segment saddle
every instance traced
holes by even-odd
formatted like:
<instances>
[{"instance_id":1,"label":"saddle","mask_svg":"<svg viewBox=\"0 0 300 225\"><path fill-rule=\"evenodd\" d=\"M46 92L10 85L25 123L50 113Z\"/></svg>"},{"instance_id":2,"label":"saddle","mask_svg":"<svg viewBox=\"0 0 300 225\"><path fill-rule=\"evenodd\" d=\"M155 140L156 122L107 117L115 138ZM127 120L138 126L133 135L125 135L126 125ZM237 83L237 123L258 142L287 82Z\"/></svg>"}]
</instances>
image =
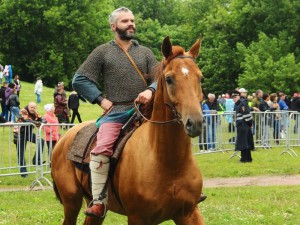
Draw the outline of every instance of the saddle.
<instances>
[{"instance_id":1,"label":"saddle","mask_svg":"<svg viewBox=\"0 0 300 225\"><path fill-rule=\"evenodd\" d=\"M90 123L85 126L79 130L74 139L72 143L66 159L73 161L78 168L83 168L84 166L89 164L90 160L90 153L94 146L95 146L98 129L94 123ZM111 159L111 164L116 164L122 152L127 141L131 136L136 129L140 126L142 122L142 118L135 112L122 128L119 136L114 146L114 153Z\"/></svg>"}]
</instances>

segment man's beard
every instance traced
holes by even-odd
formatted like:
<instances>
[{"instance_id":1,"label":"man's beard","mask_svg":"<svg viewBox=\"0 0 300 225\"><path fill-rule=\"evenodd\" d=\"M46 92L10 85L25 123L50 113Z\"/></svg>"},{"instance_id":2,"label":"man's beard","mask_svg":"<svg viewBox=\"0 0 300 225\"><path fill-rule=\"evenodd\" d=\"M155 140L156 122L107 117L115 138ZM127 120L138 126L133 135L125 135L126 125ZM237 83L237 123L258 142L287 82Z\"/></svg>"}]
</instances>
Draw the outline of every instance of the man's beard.
<instances>
[{"instance_id":1,"label":"man's beard","mask_svg":"<svg viewBox=\"0 0 300 225\"><path fill-rule=\"evenodd\" d=\"M135 36L135 32L136 30L133 26L129 26L131 27L128 27L125 29L124 30L117 27L116 26L116 30L121 40L130 40ZM126 31L131 28L132 28L134 29L134 33L128 32Z\"/></svg>"}]
</instances>

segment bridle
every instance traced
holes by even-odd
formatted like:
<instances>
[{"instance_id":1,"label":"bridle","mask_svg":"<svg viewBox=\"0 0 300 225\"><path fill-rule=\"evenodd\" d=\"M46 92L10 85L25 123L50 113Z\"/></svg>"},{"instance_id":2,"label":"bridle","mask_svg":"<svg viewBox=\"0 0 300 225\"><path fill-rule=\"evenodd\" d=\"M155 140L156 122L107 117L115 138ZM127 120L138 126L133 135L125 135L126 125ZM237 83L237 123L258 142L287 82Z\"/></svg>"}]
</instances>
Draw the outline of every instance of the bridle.
<instances>
[{"instance_id":1,"label":"bridle","mask_svg":"<svg viewBox=\"0 0 300 225\"><path fill-rule=\"evenodd\" d=\"M135 101L134 103L134 106L138 114L146 121L157 124L163 124L176 123L180 124L181 120L181 115L178 113L177 112L174 106L172 105L170 105L166 103L166 105L167 105L171 108L171 112L172 111L174 115L174 119L166 121L159 121L151 120L147 118L143 115L139 109L139 103L138 105Z\"/></svg>"},{"instance_id":2,"label":"bridle","mask_svg":"<svg viewBox=\"0 0 300 225\"><path fill-rule=\"evenodd\" d=\"M157 124L163 124L176 123L180 124L182 122L182 118L181 116L176 110L174 106L171 102L169 96L167 96L168 98L168 102L165 102L165 103L171 110L174 116L174 119L166 121L159 121L151 120L147 118L143 115L139 109L139 103L138 105L135 101L134 104L135 108L138 114L146 121ZM176 58L188 58L193 60L194 63L195 61L194 57L182 55L178 55L170 60L170 61ZM163 69L164 69L166 65L164 63L163 65Z\"/></svg>"}]
</instances>

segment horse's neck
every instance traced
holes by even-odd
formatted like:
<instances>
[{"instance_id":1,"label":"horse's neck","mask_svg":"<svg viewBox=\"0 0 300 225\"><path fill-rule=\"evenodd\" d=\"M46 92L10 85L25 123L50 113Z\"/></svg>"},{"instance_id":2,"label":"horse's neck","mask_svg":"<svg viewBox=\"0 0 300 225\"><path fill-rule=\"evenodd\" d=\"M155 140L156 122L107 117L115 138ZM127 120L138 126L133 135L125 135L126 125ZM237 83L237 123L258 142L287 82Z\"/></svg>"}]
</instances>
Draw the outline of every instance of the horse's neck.
<instances>
[{"instance_id":1,"label":"horse's neck","mask_svg":"<svg viewBox=\"0 0 300 225\"><path fill-rule=\"evenodd\" d=\"M172 169L178 169L185 166L185 165L189 160L192 156L192 150L191 139L185 134L183 130L182 125L173 123L173 124L150 124L151 143L153 152L152 152L158 166L160 163L163 167L167 167Z\"/></svg>"},{"instance_id":2,"label":"horse's neck","mask_svg":"<svg viewBox=\"0 0 300 225\"><path fill-rule=\"evenodd\" d=\"M153 123L150 126L150 133L153 138L152 143L153 145L157 145L152 149L155 149L156 158L163 163L169 163L171 162L175 167L177 163L183 164L182 163L185 159L192 154L191 149L191 140L184 131L183 125L181 123L174 122L170 123L165 123L161 124ZM151 120L155 121L166 122L174 119L175 116L170 107L164 103L165 99L164 99L162 91L157 92L154 100L153 109L152 113Z\"/></svg>"}]
</instances>

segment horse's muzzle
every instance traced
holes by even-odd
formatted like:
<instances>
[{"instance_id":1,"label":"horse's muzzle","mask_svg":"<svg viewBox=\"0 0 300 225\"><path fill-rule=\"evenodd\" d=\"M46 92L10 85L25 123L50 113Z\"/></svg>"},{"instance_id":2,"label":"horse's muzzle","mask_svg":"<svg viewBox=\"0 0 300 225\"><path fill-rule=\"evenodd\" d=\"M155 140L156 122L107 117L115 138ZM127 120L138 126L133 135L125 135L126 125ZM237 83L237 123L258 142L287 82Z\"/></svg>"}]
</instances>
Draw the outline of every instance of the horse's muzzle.
<instances>
[{"instance_id":1,"label":"horse's muzzle","mask_svg":"<svg viewBox=\"0 0 300 225\"><path fill-rule=\"evenodd\" d=\"M201 116L200 118L194 119L188 118L185 124L185 131L187 135L193 138L197 136L200 136L202 131L203 118Z\"/></svg>"}]
</instances>

